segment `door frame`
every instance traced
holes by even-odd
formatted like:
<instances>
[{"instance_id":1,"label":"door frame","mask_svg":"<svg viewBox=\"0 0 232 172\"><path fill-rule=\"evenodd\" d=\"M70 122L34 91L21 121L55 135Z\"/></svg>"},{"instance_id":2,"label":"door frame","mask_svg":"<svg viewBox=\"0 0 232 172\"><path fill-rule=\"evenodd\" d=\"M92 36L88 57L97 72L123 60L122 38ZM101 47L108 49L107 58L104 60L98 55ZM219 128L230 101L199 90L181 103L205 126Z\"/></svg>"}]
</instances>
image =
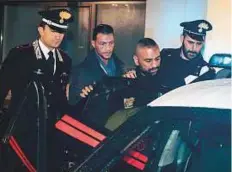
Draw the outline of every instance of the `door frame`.
<instances>
[{"instance_id":1,"label":"door frame","mask_svg":"<svg viewBox=\"0 0 232 172\"><path fill-rule=\"evenodd\" d=\"M89 46L90 44L89 49L91 49L91 43L92 37L91 37L93 34L93 30L96 26L97 22L97 5L102 4L126 4L124 3L129 4L146 4L146 0L138 0L134 1L106 1L102 2L104 1L97 2L99 1L89 2L78 2L77 5L79 7L83 6L84 7L88 6L89 8L90 6L90 29L89 27L90 31L89 44Z\"/></svg>"}]
</instances>

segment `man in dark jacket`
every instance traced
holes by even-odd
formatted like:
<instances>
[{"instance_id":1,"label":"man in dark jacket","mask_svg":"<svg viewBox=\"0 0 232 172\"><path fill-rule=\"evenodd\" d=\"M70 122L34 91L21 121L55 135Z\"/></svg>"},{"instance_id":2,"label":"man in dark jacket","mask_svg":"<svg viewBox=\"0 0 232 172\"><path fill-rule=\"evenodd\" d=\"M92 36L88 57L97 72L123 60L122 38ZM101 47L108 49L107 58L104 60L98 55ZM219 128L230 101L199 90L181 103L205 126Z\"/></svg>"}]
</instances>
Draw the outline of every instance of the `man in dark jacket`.
<instances>
[{"instance_id":1,"label":"man in dark jacket","mask_svg":"<svg viewBox=\"0 0 232 172\"><path fill-rule=\"evenodd\" d=\"M81 98L86 96L85 91L92 88L87 87L95 82L101 81L104 76L118 76L122 75L123 71L123 63L117 57L114 53L114 47L115 43L114 36L114 32L113 28L109 25L104 24L100 24L95 28L93 32L92 45L94 49L90 52L83 62L74 69L72 73L72 78L70 86L69 97L71 103L74 104L78 102Z\"/></svg>"},{"instance_id":2,"label":"man in dark jacket","mask_svg":"<svg viewBox=\"0 0 232 172\"><path fill-rule=\"evenodd\" d=\"M160 72L162 75L162 83L171 90L183 85L188 84L199 78L202 80L214 78L215 74L214 69L210 68L207 62L203 58L201 52L205 43L206 32L212 30L212 25L208 21L204 20L194 20L196 21L183 22L179 25L183 27L183 33L181 37L182 45L179 49L163 49L161 52L161 56L162 60L161 65Z\"/></svg>"},{"instance_id":3,"label":"man in dark jacket","mask_svg":"<svg viewBox=\"0 0 232 172\"><path fill-rule=\"evenodd\" d=\"M135 104L140 105L144 105L150 101L158 97L159 90L161 87L159 80L159 71L161 60L162 62L160 55L160 50L158 45L153 39L149 38L143 38L138 41L136 48L133 58L134 62L136 66L135 70L132 70L124 74L123 76L129 78L136 78L137 82L132 87L127 89L127 94L131 94L131 95L136 97L135 102Z\"/></svg>"},{"instance_id":4,"label":"man in dark jacket","mask_svg":"<svg viewBox=\"0 0 232 172\"><path fill-rule=\"evenodd\" d=\"M66 9L56 9L52 10L41 11L38 13L42 16L42 20L38 27L39 38L32 43L11 49L4 62L0 71L0 107L2 107L6 95L10 90L12 95L8 113L3 115L3 129L1 135L5 141L0 147L4 149L1 152L3 164L0 171L6 171L11 172L20 171L61 171L58 166L61 166L59 151L63 151L58 149L55 134L55 123L60 116L66 111L67 106L66 89L71 67L71 60L68 55L58 48L61 43L68 28L68 23L72 22L72 14ZM40 112L48 112L46 113L41 113L36 110L37 106L42 100L39 100L35 90L42 89L32 81L39 81L43 86L47 107L41 107L45 109ZM26 96L26 100L20 110L19 107ZM45 130L41 129L40 125L44 125ZM41 144L46 145L43 151ZM39 137L43 135L43 138Z\"/></svg>"},{"instance_id":5,"label":"man in dark jacket","mask_svg":"<svg viewBox=\"0 0 232 172\"><path fill-rule=\"evenodd\" d=\"M145 105L159 96L160 85L158 77L158 72L161 60L160 56L160 52L158 44L150 38L142 38L137 43L135 52L133 58L136 66L137 66L135 70L129 71L123 75L125 78L120 77L114 78L107 78L102 81L105 81L101 83L102 87L101 89L95 87L93 91L92 95L90 95L86 110L84 113L83 118L84 121L92 126L98 127L99 126L104 126L108 118L115 112L119 110L132 108ZM127 115L126 113L121 116ZM120 122L116 120L116 123ZM86 90L87 94L89 92Z\"/></svg>"}]
</instances>

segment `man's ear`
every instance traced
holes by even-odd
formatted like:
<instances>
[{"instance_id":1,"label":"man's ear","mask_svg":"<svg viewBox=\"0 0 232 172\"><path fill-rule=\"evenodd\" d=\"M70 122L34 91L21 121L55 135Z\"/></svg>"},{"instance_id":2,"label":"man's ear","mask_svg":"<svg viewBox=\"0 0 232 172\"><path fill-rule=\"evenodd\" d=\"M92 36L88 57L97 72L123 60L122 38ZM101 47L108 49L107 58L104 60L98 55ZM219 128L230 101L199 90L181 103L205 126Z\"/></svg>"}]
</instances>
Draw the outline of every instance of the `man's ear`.
<instances>
[{"instance_id":1,"label":"man's ear","mask_svg":"<svg viewBox=\"0 0 232 172\"><path fill-rule=\"evenodd\" d=\"M181 44L182 42L183 44L184 37L183 33L180 37Z\"/></svg>"},{"instance_id":2,"label":"man's ear","mask_svg":"<svg viewBox=\"0 0 232 172\"><path fill-rule=\"evenodd\" d=\"M95 41L93 39L91 42L92 47L95 48Z\"/></svg>"},{"instance_id":3,"label":"man's ear","mask_svg":"<svg viewBox=\"0 0 232 172\"><path fill-rule=\"evenodd\" d=\"M38 30L39 34L42 35L43 35L43 27L40 27L39 25Z\"/></svg>"},{"instance_id":4,"label":"man's ear","mask_svg":"<svg viewBox=\"0 0 232 172\"><path fill-rule=\"evenodd\" d=\"M134 62L136 66L139 66L138 58L135 54L133 57Z\"/></svg>"}]
</instances>

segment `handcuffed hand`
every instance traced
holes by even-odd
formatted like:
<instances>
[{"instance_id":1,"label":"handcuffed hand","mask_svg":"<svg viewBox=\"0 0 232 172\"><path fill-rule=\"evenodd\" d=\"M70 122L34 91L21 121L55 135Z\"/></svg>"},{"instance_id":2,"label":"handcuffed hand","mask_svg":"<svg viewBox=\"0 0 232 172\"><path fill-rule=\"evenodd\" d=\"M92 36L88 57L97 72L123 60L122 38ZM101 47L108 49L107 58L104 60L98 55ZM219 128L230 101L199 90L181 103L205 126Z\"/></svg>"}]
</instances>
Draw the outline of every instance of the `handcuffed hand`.
<instances>
[{"instance_id":1,"label":"handcuffed hand","mask_svg":"<svg viewBox=\"0 0 232 172\"><path fill-rule=\"evenodd\" d=\"M91 85L87 85L89 86L86 86L83 88L81 94L80 92L80 96L84 98L89 95L90 92L93 91L93 86Z\"/></svg>"},{"instance_id":2,"label":"handcuffed hand","mask_svg":"<svg viewBox=\"0 0 232 172\"><path fill-rule=\"evenodd\" d=\"M124 74L123 73L123 77L128 78L137 78L136 71L135 70L131 70L129 71Z\"/></svg>"}]
</instances>

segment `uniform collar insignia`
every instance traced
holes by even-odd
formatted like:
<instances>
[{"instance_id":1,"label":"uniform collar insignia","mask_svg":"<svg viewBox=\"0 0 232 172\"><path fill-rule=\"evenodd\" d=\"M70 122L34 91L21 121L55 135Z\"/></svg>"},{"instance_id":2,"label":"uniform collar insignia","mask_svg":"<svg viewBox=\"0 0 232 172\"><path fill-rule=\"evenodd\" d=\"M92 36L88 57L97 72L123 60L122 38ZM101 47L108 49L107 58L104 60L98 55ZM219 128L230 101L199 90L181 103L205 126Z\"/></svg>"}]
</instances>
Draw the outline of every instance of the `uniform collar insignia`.
<instances>
[{"instance_id":1,"label":"uniform collar insignia","mask_svg":"<svg viewBox=\"0 0 232 172\"><path fill-rule=\"evenodd\" d=\"M57 48L56 50L58 58L59 61L62 62L63 62L63 59L61 54L59 50Z\"/></svg>"},{"instance_id":2,"label":"uniform collar insignia","mask_svg":"<svg viewBox=\"0 0 232 172\"><path fill-rule=\"evenodd\" d=\"M40 41L36 40L32 43L34 50L37 60L40 59L42 59L42 54L39 46L39 42ZM59 61L62 62L63 62L63 59L61 54L57 48L56 50L58 58Z\"/></svg>"},{"instance_id":3,"label":"uniform collar insignia","mask_svg":"<svg viewBox=\"0 0 232 172\"><path fill-rule=\"evenodd\" d=\"M37 60L40 59L42 59L42 56L41 51L39 47L39 43L38 40L36 40L32 43L34 50Z\"/></svg>"}]
</instances>

